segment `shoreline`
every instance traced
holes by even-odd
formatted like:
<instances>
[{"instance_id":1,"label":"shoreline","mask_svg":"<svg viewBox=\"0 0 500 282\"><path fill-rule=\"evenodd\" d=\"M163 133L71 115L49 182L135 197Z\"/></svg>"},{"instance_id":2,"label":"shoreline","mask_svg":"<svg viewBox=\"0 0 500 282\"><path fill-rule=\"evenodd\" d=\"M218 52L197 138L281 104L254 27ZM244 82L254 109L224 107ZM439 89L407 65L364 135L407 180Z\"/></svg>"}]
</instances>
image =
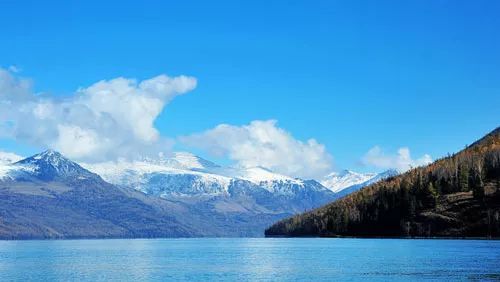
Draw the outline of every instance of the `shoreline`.
<instances>
[{"instance_id":1,"label":"shoreline","mask_svg":"<svg viewBox=\"0 0 500 282\"><path fill-rule=\"evenodd\" d=\"M222 237L86 237L64 238L8 238L10 239L2 238L1 237L0 242L19 241L67 241L86 240L90 241L95 240L152 240L171 239L178 240L201 239L390 239L413 240L471 240L494 241L500 240L500 237L456 237L458 236L450 237L421 237L417 236L413 237L395 236L273 236L251 237L226 237L220 236Z\"/></svg>"},{"instance_id":2,"label":"shoreline","mask_svg":"<svg viewBox=\"0 0 500 282\"><path fill-rule=\"evenodd\" d=\"M403 236L285 236L280 235L276 236L267 236L264 238L309 238L328 239L332 238L341 239L395 239L418 240L489 240L493 241L500 240L500 237L460 237L456 236L450 237L444 237L440 236L434 237L427 237L417 236L413 237Z\"/></svg>"}]
</instances>

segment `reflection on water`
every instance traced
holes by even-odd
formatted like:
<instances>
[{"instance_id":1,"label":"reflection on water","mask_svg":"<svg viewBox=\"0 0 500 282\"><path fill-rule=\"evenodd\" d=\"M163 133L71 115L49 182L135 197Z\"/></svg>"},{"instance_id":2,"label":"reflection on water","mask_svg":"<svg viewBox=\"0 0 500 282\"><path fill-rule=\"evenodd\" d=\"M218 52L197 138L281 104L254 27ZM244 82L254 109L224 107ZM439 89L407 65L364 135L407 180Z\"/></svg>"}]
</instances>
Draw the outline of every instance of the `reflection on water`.
<instances>
[{"instance_id":1,"label":"reflection on water","mask_svg":"<svg viewBox=\"0 0 500 282\"><path fill-rule=\"evenodd\" d=\"M163 239L97 240L35 241L0 241L0 281L19 280L57 280L61 281L76 280L101 281L106 280L127 281L194 280L287 281L291 280L300 281L322 280L329 281L340 279L355 280L362 279L383 281L392 280L461 280L465 279L500 280L500 241L452 240L351 239L292 239L238 238L232 239L204 238L200 239Z\"/></svg>"}]
</instances>

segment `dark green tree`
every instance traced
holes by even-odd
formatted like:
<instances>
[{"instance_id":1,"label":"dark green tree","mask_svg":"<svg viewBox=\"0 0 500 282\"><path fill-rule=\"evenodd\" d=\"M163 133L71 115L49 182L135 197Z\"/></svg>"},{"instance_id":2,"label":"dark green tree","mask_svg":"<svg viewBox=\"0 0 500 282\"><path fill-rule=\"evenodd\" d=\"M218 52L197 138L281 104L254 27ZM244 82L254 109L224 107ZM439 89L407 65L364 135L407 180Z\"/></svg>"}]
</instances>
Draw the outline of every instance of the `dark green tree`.
<instances>
[{"instance_id":1,"label":"dark green tree","mask_svg":"<svg viewBox=\"0 0 500 282\"><path fill-rule=\"evenodd\" d=\"M429 182L426 186L425 190L424 191L424 195L426 199L427 204L432 207L435 207L437 202L438 194L432 182Z\"/></svg>"},{"instance_id":2,"label":"dark green tree","mask_svg":"<svg viewBox=\"0 0 500 282\"><path fill-rule=\"evenodd\" d=\"M465 192L469 191L469 185L468 181L469 179L469 175L468 171L464 166L460 165L458 167L458 176L457 174L458 179L457 179L459 191Z\"/></svg>"},{"instance_id":3,"label":"dark green tree","mask_svg":"<svg viewBox=\"0 0 500 282\"><path fill-rule=\"evenodd\" d=\"M483 199L485 194L484 185L482 178L481 173L477 167L473 167L475 168L472 168L469 174L469 185L472 191L473 191L473 195L475 199L481 200Z\"/></svg>"}]
</instances>

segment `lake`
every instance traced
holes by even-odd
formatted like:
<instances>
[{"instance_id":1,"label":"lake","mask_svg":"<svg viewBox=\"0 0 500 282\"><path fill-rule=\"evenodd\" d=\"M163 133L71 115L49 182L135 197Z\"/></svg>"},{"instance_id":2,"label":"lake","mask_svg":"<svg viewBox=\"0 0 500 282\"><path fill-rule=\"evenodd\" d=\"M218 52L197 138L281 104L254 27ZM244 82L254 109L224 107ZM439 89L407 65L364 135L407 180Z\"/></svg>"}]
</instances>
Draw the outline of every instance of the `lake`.
<instances>
[{"instance_id":1,"label":"lake","mask_svg":"<svg viewBox=\"0 0 500 282\"><path fill-rule=\"evenodd\" d=\"M61 281L81 280L94 281L143 281L175 280L204 281L210 280L249 281L311 281L354 280L380 281L401 280L500 280L500 241L474 240L420 240L386 239L264 238L203 238L199 239L149 239L18 241L0 241L0 281L56 280Z\"/></svg>"}]
</instances>

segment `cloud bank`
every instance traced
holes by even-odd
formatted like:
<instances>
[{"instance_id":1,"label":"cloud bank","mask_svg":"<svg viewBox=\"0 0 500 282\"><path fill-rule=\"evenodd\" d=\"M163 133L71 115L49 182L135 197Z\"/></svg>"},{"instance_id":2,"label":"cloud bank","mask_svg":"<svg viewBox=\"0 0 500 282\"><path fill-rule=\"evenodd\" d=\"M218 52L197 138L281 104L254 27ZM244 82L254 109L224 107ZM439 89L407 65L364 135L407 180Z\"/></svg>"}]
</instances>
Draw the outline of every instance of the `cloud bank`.
<instances>
[{"instance_id":1,"label":"cloud bank","mask_svg":"<svg viewBox=\"0 0 500 282\"><path fill-rule=\"evenodd\" d=\"M277 127L277 122L273 120L262 121L256 120L247 125L237 126L222 124L203 132L179 138L180 141L187 145L205 150L216 156L227 157L243 167L250 167L261 166L283 174L304 178L319 178L330 172L332 168L332 157L326 150L325 146L319 143L314 139L310 139L304 142L296 139L288 132L281 128Z\"/></svg>"},{"instance_id":2,"label":"cloud bank","mask_svg":"<svg viewBox=\"0 0 500 282\"><path fill-rule=\"evenodd\" d=\"M137 154L143 155L168 150L173 141L161 137L153 123L165 107L174 97L184 94L194 89L197 83L196 78L185 76L170 77L165 74L141 81L119 77L114 79L100 81L86 88L79 89L70 98L60 99L33 93L31 80L16 77L8 70L0 69L0 138L11 138L35 145L57 150L71 158L87 161L101 161L123 157L133 157Z\"/></svg>"},{"instance_id":3,"label":"cloud bank","mask_svg":"<svg viewBox=\"0 0 500 282\"><path fill-rule=\"evenodd\" d=\"M379 146L375 146L366 153L362 159L362 163L366 165L372 166L377 168L388 169L397 169L401 171L406 171L413 167L416 167L426 165L432 162L432 159L430 155L426 154L417 159L412 159L409 148L405 147L399 148L396 154L385 154Z\"/></svg>"},{"instance_id":4,"label":"cloud bank","mask_svg":"<svg viewBox=\"0 0 500 282\"><path fill-rule=\"evenodd\" d=\"M324 145L313 139L303 141L295 139L292 134L277 126L277 120L256 120L241 126L222 124L203 132L181 137L176 140L161 136L160 132L154 127L154 122L171 100L194 89L197 84L196 78L185 76L170 77L165 74L141 81L122 77L100 81L88 87L78 89L72 96L64 98L59 98L34 92L31 80L18 77L16 69L0 69L0 138L9 138L44 148L52 148L75 160L88 163L110 161L125 158L131 159L148 156L155 156L162 152L167 153L172 147L175 141L179 141L185 145L204 150L218 157L226 157L243 167L261 166L283 174L296 177L318 179L331 172L333 165L332 157L327 151ZM366 153L362 160L364 165L382 169L396 168L403 171L432 162L431 157L426 154L417 159L412 159L409 148L402 147L394 154L386 154L376 145ZM20 156L0 152L0 161L7 162L18 160Z\"/></svg>"},{"instance_id":5,"label":"cloud bank","mask_svg":"<svg viewBox=\"0 0 500 282\"><path fill-rule=\"evenodd\" d=\"M14 153L0 151L0 165L4 164L8 164L16 162L24 158Z\"/></svg>"}]
</instances>

